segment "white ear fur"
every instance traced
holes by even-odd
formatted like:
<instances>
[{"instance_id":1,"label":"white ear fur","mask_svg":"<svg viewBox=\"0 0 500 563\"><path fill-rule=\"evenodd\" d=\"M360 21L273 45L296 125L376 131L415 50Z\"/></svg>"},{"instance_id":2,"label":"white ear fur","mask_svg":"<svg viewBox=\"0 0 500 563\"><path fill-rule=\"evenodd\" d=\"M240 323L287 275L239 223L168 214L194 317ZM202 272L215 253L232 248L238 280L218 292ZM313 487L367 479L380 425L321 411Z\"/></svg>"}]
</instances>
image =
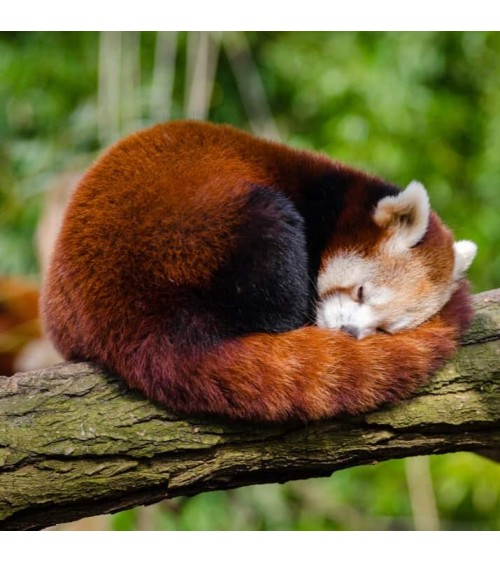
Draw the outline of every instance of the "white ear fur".
<instances>
[{"instance_id":1,"label":"white ear fur","mask_svg":"<svg viewBox=\"0 0 500 563\"><path fill-rule=\"evenodd\" d=\"M454 243L453 247L454 247L455 262L453 274L453 279L457 280L463 276L470 266L477 252L477 245L471 241L463 240Z\"/></svg>"},{"instance_id":2,"label":"white ear fur","mask_svg":"<svg viewBox=\"0 0 500 563\"><path fill-rule=\"evenodd\" d=\"M393 236L397 248L404 250L413 246L421 240L427 229L430 211L430 205L428 195L423 185L416 181L412 181L401 193L395 196L388 196L381 199L378 203L373 214L373 218L376 224L382 227L394 227L395 229Z\"/></svg>"}]
</instances>

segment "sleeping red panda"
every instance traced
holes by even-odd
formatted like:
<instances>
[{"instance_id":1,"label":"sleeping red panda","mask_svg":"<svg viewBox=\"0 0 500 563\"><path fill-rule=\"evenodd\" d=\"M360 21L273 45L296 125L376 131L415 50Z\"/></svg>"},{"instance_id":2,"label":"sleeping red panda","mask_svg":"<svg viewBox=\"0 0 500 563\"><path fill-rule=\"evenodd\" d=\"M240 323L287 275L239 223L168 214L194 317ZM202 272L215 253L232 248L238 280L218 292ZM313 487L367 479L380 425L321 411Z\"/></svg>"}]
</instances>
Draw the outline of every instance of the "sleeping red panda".
<instances>
[{"instance_id":1,"label":"sleeping red panda","mask_svg":"<svg viewBox=\"0 0 500 563\"><path fill-rule=\"evenodd\" d=\"M125 138L108 150L83 177L70 201L43 289L42 312L46 329L65 359L94 361L123 377L129 386L175 411L250 420L320 419L346 413L358 413L410 395L453 352L471 314L468 290L462 277L475 255L475 244L465 241L454 244L450 233L430 209L426 190L416 182L403 191L384 181L319 155L263 140L228 126L181 120L158 125Z\"/></svg>"}]
</instances>

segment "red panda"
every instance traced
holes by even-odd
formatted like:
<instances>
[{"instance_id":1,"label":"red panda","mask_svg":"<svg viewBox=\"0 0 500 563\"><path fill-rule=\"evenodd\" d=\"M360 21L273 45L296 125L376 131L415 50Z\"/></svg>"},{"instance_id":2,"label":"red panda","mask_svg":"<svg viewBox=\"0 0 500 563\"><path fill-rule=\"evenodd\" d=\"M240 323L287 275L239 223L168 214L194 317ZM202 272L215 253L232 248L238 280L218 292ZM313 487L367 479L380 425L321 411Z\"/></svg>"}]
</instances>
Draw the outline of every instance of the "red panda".
<instances>
[{"instance_id":1,"label":"red panda","mask_svg":"<svg viewBox=\"0 0 500 563\"><path fill-rule=\"evenodd\" d=\"M177 412L261 421L312 420L372 409L383 403L407 397L453 352L471 314L468 290L462 276L475 255L475 245L465 240L457 244L430 207L425 189L415 182L402 192L393 185L320 155L260 139L229 126L180 120L152 127L120 140L94 164L79 183L68 206L43 289L41 310L46 329L65 359L94 361L122 377L130 387Z\"/></svg>"}]
</instances>

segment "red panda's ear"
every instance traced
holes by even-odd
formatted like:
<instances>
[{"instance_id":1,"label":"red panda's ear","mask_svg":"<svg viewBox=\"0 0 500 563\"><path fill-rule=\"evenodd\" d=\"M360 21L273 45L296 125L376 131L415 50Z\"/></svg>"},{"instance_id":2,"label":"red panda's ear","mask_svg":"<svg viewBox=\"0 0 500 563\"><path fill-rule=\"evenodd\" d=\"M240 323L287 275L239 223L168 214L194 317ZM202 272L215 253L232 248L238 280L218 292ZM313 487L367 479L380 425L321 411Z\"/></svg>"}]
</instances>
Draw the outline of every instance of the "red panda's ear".
<instances>
[{"instance_id":1,"label":"red panda's ear","mask_svg":"<svg viewBox=\"0 0 500 563\"><path fill-rule=\"evenodd\" d=\"M381 199L378 203L373 213L373 219L379 227L391 229L391 238L396 249L405 250L412 247L420 241L426 232L429 220L430 208L428 195L423 185L413 180L401 193L395 196L388 196Z\"/></svg>"},{"instance_id":2,"label":"red panda's ear","mask_svg":"<svg viewBox=\"0 0 500 563\"><path fill-rule=\"evenodd\" d=\"M477 252L477 245L471 241L465 240L455 242L453 246L454 250L455 264L454 262L453 280L457 280L463 277L463 276L470 266Z\"/></svg>"}]
</instances>

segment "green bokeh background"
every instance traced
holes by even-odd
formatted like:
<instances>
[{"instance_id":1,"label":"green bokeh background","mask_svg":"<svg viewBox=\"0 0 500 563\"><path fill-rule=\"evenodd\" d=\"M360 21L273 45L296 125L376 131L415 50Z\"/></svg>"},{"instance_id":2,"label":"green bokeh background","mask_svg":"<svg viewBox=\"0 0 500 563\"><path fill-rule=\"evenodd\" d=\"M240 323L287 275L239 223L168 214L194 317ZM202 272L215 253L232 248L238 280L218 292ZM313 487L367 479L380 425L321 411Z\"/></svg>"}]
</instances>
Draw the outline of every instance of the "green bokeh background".
<instances>
[{"instance_id":1,"label":"green bokeh background","mask_svg":"<svg viewBox=\"0 0 500 563\"><path fill-rule=\"evenodd\" d=\"M475 292L500 287L500 161L500 32L355 33L351 32L254 32L245 36L281 139L291 145L321 151L403 186L415 178L425 183L433 206L459 238L471 238L480 248L469 275ZM45 189L59 172L86 167L103 147L98 131L99 32L21 32L0 34L0 274L24 274L36 278L39 270L33 239ZM415 519L409 495L405 460L399 460L341 471L330 478L285 485L270 485L168 501L145 511L128 511L112 517L110 526L115 529L143 528L166 529L414 529ZM430 458L434 496L442 529L498 529L500 525L500 470L498 465L469 453ZM247 129L251 126L225 49L220 50L208 116L212 121L225 122ZM138 38L141 69L136 95L141 101L138 123L141 127L153 123L149 106L157 33L144 31ZM172 118L183 117L188 34L179 32L172 103ZM120 132L125 134L131 125L124 123Z\"/></svg>"}]
</instances>

